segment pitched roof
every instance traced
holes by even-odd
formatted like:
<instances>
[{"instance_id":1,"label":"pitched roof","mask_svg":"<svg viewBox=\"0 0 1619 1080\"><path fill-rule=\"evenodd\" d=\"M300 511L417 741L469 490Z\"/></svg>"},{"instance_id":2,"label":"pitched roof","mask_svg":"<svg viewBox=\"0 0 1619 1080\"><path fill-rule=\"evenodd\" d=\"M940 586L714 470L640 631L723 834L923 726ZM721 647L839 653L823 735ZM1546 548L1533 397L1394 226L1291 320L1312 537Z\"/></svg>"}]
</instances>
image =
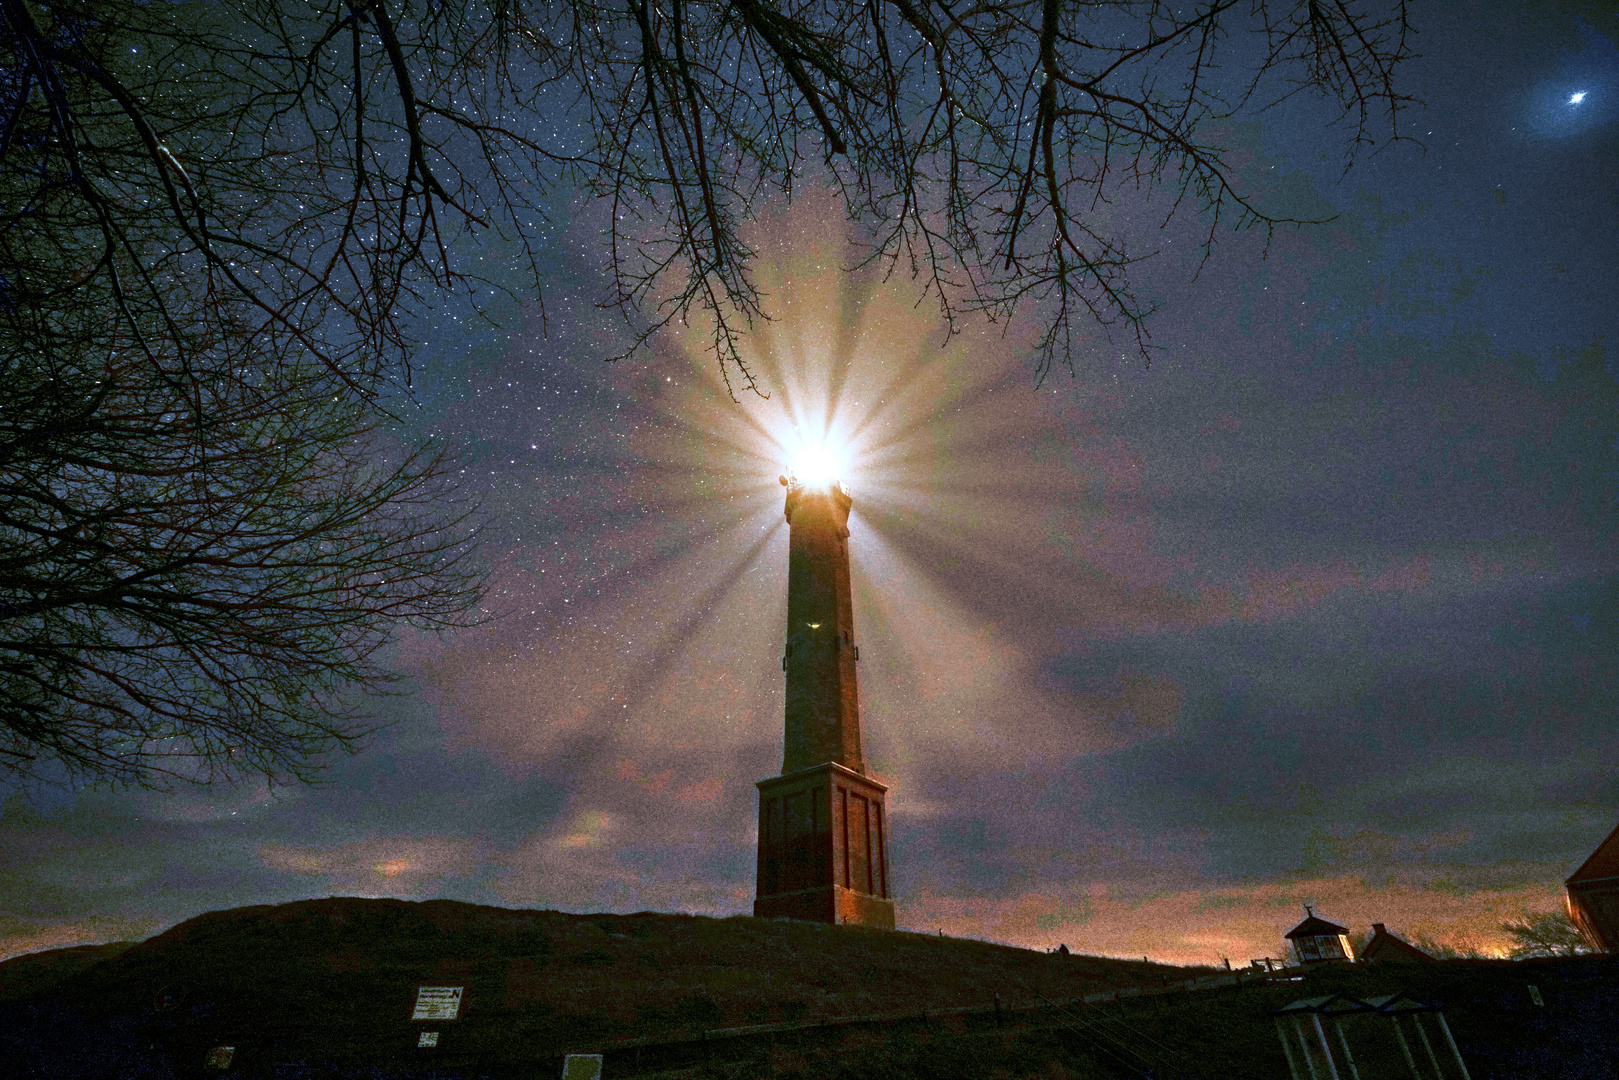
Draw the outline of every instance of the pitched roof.
<instances>
[{"instance_id":1,"label":"pitched roof","mask_svg":"<svg viewBox=\"0 0 1619 1080\"><path fill-rule=\"evenodd\" d=\"M1437 1002L1422 1000L1402 994L1390 994L1362 999L1364 1005L1368 1006L1371 1010L1385 1015L1397 1013L1424 1012L1436 1012L1441 1010Z\"/></svg>"},{"instance_id":2,"label":"pitched roof","mask_svg":"<svg viewBox=\"0 0 1619 1080\"><path fill-rule=\"evenodd\" d=\"M1347 928L1325 920L1316 915L1312 914L1283 936L1288 939L1307 936L1331 936L1349 933Z\"/></svg>"},{"instance_id":3,"label":"pitched roof","mask_svg":"<svg viewBox=\"0 0 1619 1080\"><path fill-rule=\"evenodd\" d=\"M1358 957L1362 962L1385 961L1433 961L1435 958L1386 930L1381 924L1374 924L1374 933L1372 937L1360 951Z\"/></svg>"},{"instance_id":4,"label":"pitched roof","mask_svg":"<svg viewBox=\"0 0 1619 1080\"><path fill-rule=\"evenodd\" d=\"M1616 827L1596 849L1567 880L1569 884L1619 876L1619 827Z\"/></svg>"},{"instance_id":5,"label":"pitched roof","mask_svg":"<svg viewBox=\"0 0 1619 1080\"><path fill-rule=\"evenodd\" d=\"M1349 1013L1368 1013L1384 1015L1406 1014L1416 1012L1437 1012L1441 1009L1437 1003L1418 999L1404 994L1392 994L1366 998L1357 998L1344 993L1298 1000L1270 1012L1273 1017L1294 1014L1308 1014L1337 1015Z\"/></svg>"}]
</instances>

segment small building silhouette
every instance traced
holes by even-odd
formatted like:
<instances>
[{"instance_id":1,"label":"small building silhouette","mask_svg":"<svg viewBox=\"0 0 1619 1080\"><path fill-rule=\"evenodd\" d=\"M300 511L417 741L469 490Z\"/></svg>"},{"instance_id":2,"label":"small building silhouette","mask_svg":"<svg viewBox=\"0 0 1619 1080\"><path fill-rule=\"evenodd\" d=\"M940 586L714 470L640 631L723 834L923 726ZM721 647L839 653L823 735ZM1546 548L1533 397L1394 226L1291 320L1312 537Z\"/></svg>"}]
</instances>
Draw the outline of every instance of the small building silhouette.
<instances>
[{"instance_id":1,"label":"small building silhouette","mask_svg":"<svg viewBox=\"0 0 1619 1080\"><path fill-rule=\"evenodd\" d=\"M1388 931L1383 923L1373 923L1373 934L1361 949L1357 961L1365 963L1382 961L1397 962L1434 962L1435 958Z\"/></svg>"},{"instance_id":2,"label":"small building silhouette","mask_svg":"<svg viewBox=\"0 0 1619 1080\"><path fill-rule=\"evenodd\" d=\"M1306 965L1327 962L1353 962L1354 954L1349 941L1347 928L1320 918L1306 905L1307 918L1284 935L1291 945L1299 961Z\"/></svg>"},{"instance_id":3,"label":"small building silhouette","mask_svg":"<svg viewBox=\"0 0 1619 1080\"><path fill-rule=\"evenodd\" d=\"M1565 882L1565 905L1572 920L1593 948L1602 952L1619 952L1619 828L1615 828L1597 848Z\"/></svg>"}]
</instances>

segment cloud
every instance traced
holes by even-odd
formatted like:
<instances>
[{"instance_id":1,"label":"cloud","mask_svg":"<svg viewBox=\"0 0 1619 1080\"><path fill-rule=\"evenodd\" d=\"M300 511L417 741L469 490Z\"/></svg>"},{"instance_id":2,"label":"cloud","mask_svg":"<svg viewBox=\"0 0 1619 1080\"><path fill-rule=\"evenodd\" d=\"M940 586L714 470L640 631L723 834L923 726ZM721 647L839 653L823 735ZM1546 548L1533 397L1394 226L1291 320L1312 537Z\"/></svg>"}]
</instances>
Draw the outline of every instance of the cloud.
<instances>
[{"instance_id":1,"label":"cloud","mask_svg":"<svg viewBox=\"0 0 1619 1080\"><path fill-rule=\"evenodd\" d=\"M0 913L0 960L28 953L73 946L143 939L157 932L165 924L158 917L110 917L94 916L70 922L54 922L44 919L30 919Z\"/></svg>"},{"instance_id":2,"label":"cloud","mask_svg":"<svg viewBox=\"0 0 1619 1080\"><path fill-rule=\"evenodd\" d=\"M1085 749L1113 749L1137 741L1170 733L1185 701L1185 691L1173 677L1163 674L1150 674L1122 665L1110 677L1091 681L1087 690L1076 694L1071 699L1091 739L1086 741Z\"/></svg>"},{"instance_id":3,"label":"cloud","mask_svg":"<svg viewBox=\"0 0 1619 1080\"><path fill-rule=\"evenodd\" d=\"M246 779L231 787L222 786L204 789L199 793L189 790L173 793L156 793L146 796L149 816L156 820L198 823L222 821L271 806L283 805L305 798L305 789L288 785L271 786L259 777Z\"/></svg>"},{"instance_id":4,"label":"cloud","mask_svg":"<svg viewBox=\"0 0 1619 1080\"><path fill-rule=\"evenodd\" d=\"M366 894L396 895L429 892L442 885L447 877L464 877L474 873L480 858L479 844L471 840L436 837L382 838L345 844L332 848L291 846L275 843L261 844L257 850L260 862L273 869L302 876L327 878L329 888L359 891Z\"/></svg>"},{"instance_id":5,"label":"cloud","mask_svg":"<svg viewBox=\"0 0 1619 1080\"><path fill-rule=\"evenodd\" d=\"M1173 733L1186 698L1185 689L1171 673L1145 671L1128 662L1112 663L1112 651L1099 657L1095 648L1081 645L1079 653L1055 656L1025 680L1036 688L1023 692L1019 708L1043 730L1037 737L1052 744L1050 749L1062 756L1090 753L1104 753ZM1035 736L1031 729L1024 737Z\"/></svg>"},{"instance_id":6,"label":"cloud","mask_svg":"<svg viewBox=\"0 0 1619 1080\"><path fill-rule=\"evenodd\" d=\"M613 819L611 815L598 811L588 811L578 815L572 823L572 829L556 840L558 846L565 849L602 846L612 831Z\"/></svg>"},{"instance_id":7,"label":"cloud","mask_svg":"<svg viewBox=\"0 0 1619 1080\"><path fill-rule=\"evenodd\" d=\"M563 822L555 829L490 858L497 872L489 887L498 903L582 911L617 911L661 910L726 915L749 910L753 894L752 875L742 875L732 856L745 853L737 837L696 831L671 841L641 831L630 822L598 811L581 811Z\"/></svg>"}]
</instances>

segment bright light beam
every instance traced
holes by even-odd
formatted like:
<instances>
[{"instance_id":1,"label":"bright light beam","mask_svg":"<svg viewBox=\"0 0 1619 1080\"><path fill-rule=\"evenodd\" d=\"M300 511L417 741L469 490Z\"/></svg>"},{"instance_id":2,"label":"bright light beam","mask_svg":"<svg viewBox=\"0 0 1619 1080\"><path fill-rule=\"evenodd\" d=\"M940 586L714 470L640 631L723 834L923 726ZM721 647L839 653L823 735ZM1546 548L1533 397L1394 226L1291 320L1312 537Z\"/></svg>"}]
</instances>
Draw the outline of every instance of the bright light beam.
<instances>
[{"instance_id":1,"label":"bright light beam","mask_svg":"<svg viewBox=\"0 0 1619 1080\"><path fill-rule=\"evenodd\" d=\"M843 478L844 468L838 454L823 440L807 440L800 443L793 454L789 466L792 475L802 483L814 486L828 486Z\"/></svg>"},{"instance_id":2,"label":"bright light beam","mask_svg":"<svg viewBox=\"0 0 1619 1080\"><path fill-rule=\"evenodd\" d=\"M1576 105L1581 104L1588 92L1582 91L1572 93L1568 103L1572 105Z\"/></svg>"}]
</instances>

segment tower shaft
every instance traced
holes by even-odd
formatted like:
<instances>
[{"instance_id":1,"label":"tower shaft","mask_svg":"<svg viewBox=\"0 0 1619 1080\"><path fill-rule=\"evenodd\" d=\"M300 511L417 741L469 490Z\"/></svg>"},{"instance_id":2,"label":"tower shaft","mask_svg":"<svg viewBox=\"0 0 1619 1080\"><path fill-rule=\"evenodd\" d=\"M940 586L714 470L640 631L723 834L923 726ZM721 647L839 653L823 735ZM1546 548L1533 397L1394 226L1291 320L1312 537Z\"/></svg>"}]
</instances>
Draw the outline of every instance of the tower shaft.
<instances>
[{"instance_id":1,"label":"tower shaft","mask_svg":"<svg viewBox=\"0 0 1619 1080\"><path fill-rule=\"evenodd\" d=\"M788 773L829 761L864 774L857 686L847 521L852 500L841 488L819 489L796 485L789 489L785 511L790 528L787 633L784 663L786 675L786 732L782 772Z\"/></svg>"},{"instance_id":2,"label":"tower shaft","mask_svg":"<svg viewBox=\"0 0 1619 1080\"><path fill-rule=\"evenodd\" d=\"M847 527L851 499L837 483L823 487L789 483L784 513L790 526L787 637L783 666L786 678L783 775L760 781L759 855L755 915L893 928L894 908L888 882L886 788L866 774L862 748Z\"/></svg>"}]
</instances>

